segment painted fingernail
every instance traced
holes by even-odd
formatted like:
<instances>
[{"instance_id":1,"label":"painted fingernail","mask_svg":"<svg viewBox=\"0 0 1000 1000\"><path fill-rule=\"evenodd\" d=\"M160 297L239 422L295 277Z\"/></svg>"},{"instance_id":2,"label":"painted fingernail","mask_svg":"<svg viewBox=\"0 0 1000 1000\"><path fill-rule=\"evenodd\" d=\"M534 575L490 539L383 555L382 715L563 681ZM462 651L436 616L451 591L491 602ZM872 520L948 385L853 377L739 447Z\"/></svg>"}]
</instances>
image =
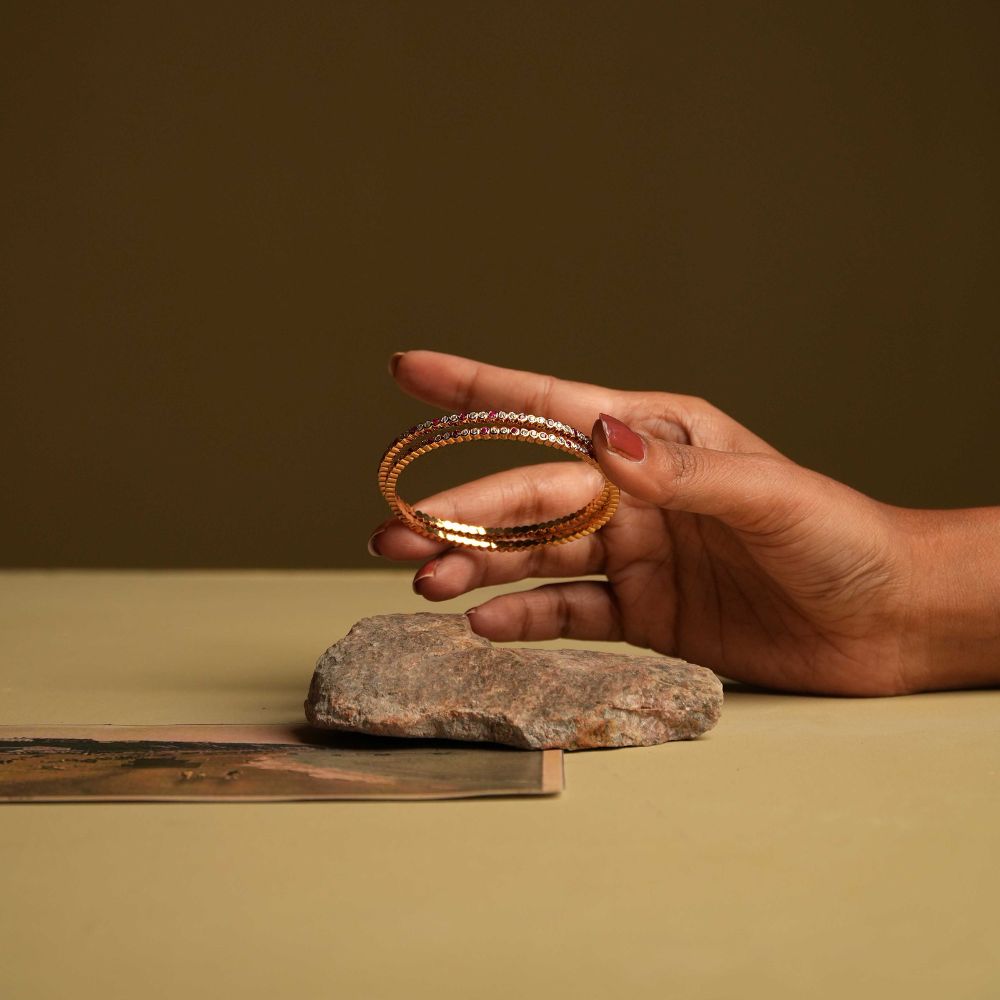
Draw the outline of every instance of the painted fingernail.
<instances>
[{"instance_id":1,"label":"painted fingernail","mask_svg":"<svg viewBox=\"0 0 1000 1000\"><path fill-rule=\"evenodd\" d=\"M386 529L384 527L380 527L373 532L368 541L367 546L367 550L371 556L378 556L381 554L378 548L377 538L383 534Z\"/></svg>"},{"instance_id":2,"label":"painted fingernail","mask_svg":"<svg viewBox=\"0 0 1000 1000\"><path fill-rule=\"evenodd\" d=\"M642 438L621 421L602 412L599 416L603 432L609 449L618 455L630 461L637 462L642 461L645 457L645 446Z\"/></svg>"},{"instance_id":3,"label":"painted fingernail","mask_svg":"<svg viewBox=\"0 0 1000 1000\"><path fill-rule=\"evenodd\" d=\"M391 357L388 365L390 373L394 378L400 361L406 352L396 352Z\"/></svg>"},{"instance_id":4,"label":"painted fingernail","mask_svg":"<svg viewBox=\"0 0 1000 1000\"><path fill-rule=\"evenodd\" d=\"M434 577L441 559L434 559L427 563L419 572L413 580L412 587L415 593L420 594L419 586L423 581Z\"/></svg>"}]
</instances>

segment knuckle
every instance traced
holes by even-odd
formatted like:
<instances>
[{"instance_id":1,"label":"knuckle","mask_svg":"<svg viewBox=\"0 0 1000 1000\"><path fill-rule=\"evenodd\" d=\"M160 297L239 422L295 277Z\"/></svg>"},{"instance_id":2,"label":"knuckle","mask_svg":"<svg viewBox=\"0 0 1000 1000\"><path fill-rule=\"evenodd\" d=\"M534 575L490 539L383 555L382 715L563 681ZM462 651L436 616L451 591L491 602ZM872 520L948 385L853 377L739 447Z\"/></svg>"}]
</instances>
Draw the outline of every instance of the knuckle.
<instances>
[{"instance_id":1,"label":"knuckle","mask_svg":"<svg viewBox=\"0 0 1000 1000\"><path fill-rule=\"evenodd\" d=\"M662 440L679 444L689 445L693 443L686 419L675 415L676 416L660 416L646 425L653 436Z\"/></svg>"},{"instance_id":2,"label":"knuckle","mask_svg":"<svg viewBox=\"0 0 1000 1000\"><path fill-rule=\"evenodd\" d=\"M520 607L520 627L519 631L522 638L530 638L533 634L536 617L535 610L529 600L522 598L519 603Z\"/></svg>"},{"instance_id":3,"label":"knuckle","mask_svg":"<svg viewBox=\"0 0 1000 1000\"><path fill-rule=\"evenodd\" d=\"M670 449L670 475L671 485L675 487L687 486L699 477L703 463L696 448L685 446L679 446Z\"/></svg>"},{"instance_id":4,"label":"knuckle","mask_svg":"<svg viewBox=\"0 0 1000 1000\"><path fill-rule=\"evenodd\" d=\"M656 393L654 399L654 417L652 422L658 436L684 444L705 445L712 441L714 432L724 416L722 412L702 397L668 393Z\"/></svg>"},{"instance_id":5,"label":"knuckle","mask_svg":"<svg viewBox=\"0 0 1000 1000\"><path fill-rule=\"evenodd\" d=\"M458 409L463 412L467 412L475 408L475 402L478 398L478 393L480 377L480 370L476 367L467 379L459 392Z\"/></svg>"},{"instance_id":6,"label":"knuckle","mask_svg":"<svg viewBox=\"0 0 1000 1000\"><path fill-rule=\"evenodd\" d=\"M689 425L692 442L700 445L718 447L725 437L723 430L728 419L724 413L706 400L698 398L690 410Z\"/></svg>"},{"instance_id":7,"label":"knuckle","mask_svg":"<svg viewBox=\"0 0 1000 1000\"><path fill-rule=\"evenodd\" d=\"M563 589L556 589L549 592L550 602L556 627L556 632L559 637L568 637L571 633L571 609Z\"/></svg>"}]
</instances>

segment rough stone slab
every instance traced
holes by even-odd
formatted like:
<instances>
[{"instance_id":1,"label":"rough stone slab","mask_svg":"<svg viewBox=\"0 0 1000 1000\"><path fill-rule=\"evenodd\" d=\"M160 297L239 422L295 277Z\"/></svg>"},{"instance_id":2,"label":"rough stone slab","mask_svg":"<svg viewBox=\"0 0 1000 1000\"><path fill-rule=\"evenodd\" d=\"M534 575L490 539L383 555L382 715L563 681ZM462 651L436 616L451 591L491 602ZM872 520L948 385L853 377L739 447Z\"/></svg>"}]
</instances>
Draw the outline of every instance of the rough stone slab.
<instances>
[{"instance_id":1,"label":"rough stone slab","mask_svg":"<svg viewBox=\"0 0 1000 1000\"><path fill-rule=\"evenodd\" d=\"M659 656L633 657L598 651L533 649L496 646L473 632L465 615L421 613L384 615L362 619L318 659L305 707L306 717L313 726L381 735L495 742L530 749L642 746L693 738L710 729L718 721L723 699L721 682L712 671L675 658Z\"/></svg>"}]
</instances>

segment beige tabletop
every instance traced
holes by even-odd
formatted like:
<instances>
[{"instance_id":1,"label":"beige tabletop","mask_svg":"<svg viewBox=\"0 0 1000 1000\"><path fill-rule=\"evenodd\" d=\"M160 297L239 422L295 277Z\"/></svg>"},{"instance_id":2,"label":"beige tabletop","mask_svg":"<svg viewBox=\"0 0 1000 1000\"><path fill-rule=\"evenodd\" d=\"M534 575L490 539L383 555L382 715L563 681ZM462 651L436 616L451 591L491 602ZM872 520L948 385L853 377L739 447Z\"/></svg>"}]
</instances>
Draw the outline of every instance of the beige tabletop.
<instances>
[{"instance_id":1,"label":"beige tabletop","mask_svg":"<svg viewBox=\"0 0 1000 1000\"><path fill-rule=\"evenodd\" d=\"M0 996L13 1000L111 998L508 998L1000 997L1000 692L965 692L876 700L788 697L730 690L718 728L697 742L566 755L566 792L551 798L259 804L37 804L0 806ZM12 571L0 575L0 723L298 722L314 661L359 616L430 608L411 594L407 574L392 572L108 572ZM433 609L464 610L461 601Z\"/></svg>"}]
</instances>

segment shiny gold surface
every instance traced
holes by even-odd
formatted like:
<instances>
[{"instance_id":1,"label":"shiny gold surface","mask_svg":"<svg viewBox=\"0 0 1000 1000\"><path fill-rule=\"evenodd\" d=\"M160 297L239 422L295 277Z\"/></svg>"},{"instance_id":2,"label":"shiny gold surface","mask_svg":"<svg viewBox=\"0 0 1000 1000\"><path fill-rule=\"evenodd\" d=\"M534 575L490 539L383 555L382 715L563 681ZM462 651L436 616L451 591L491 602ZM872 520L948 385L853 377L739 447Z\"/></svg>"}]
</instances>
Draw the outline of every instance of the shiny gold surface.
<instances>
[{"instance_id":1,"label":"shiny gold surface","mask_svg":"<svg viewBox=\"0 0 1000 1000\"><path fill-rule=\"evenodd\" d=\"M584 537L600 529L615 514L620 498L619 488L604 477L600 494L578 510L553 520L528 525L487 527L443 519L414 508L398 495L398 481L403 470L416 459L439 448L484 441L511 441L540 445L575 456L601 473L590 437L564 423L537 415L493 410L456 413L426 421L409 429L392 442L383 455L378 472L379 489L395 516L414 531L425 537L464 547L497 551L508 551L541 545L562 544Z\"/></svg>"},{"instance_id":2,"label":"shiny gold surface","mask_svg":"<svg viewBox=\"0 0 1000 1000\"><path fill-rule=\"evenodd\" d=\"M1000 995L996 918L1000 887L1000 692L965 692L876 700L796 697L730 690L719 726L701 740L649 748L567 754L565 793L552 799L250 805L25 805L0 807L0 995L11 1000L330 997L364 1000L508 1000L512 997L745 998L985 998ZM42 572L0 574L0 723L296 722L316 657L362 615L424 608L404 572Z\"/></svg>"}]
</instances>

